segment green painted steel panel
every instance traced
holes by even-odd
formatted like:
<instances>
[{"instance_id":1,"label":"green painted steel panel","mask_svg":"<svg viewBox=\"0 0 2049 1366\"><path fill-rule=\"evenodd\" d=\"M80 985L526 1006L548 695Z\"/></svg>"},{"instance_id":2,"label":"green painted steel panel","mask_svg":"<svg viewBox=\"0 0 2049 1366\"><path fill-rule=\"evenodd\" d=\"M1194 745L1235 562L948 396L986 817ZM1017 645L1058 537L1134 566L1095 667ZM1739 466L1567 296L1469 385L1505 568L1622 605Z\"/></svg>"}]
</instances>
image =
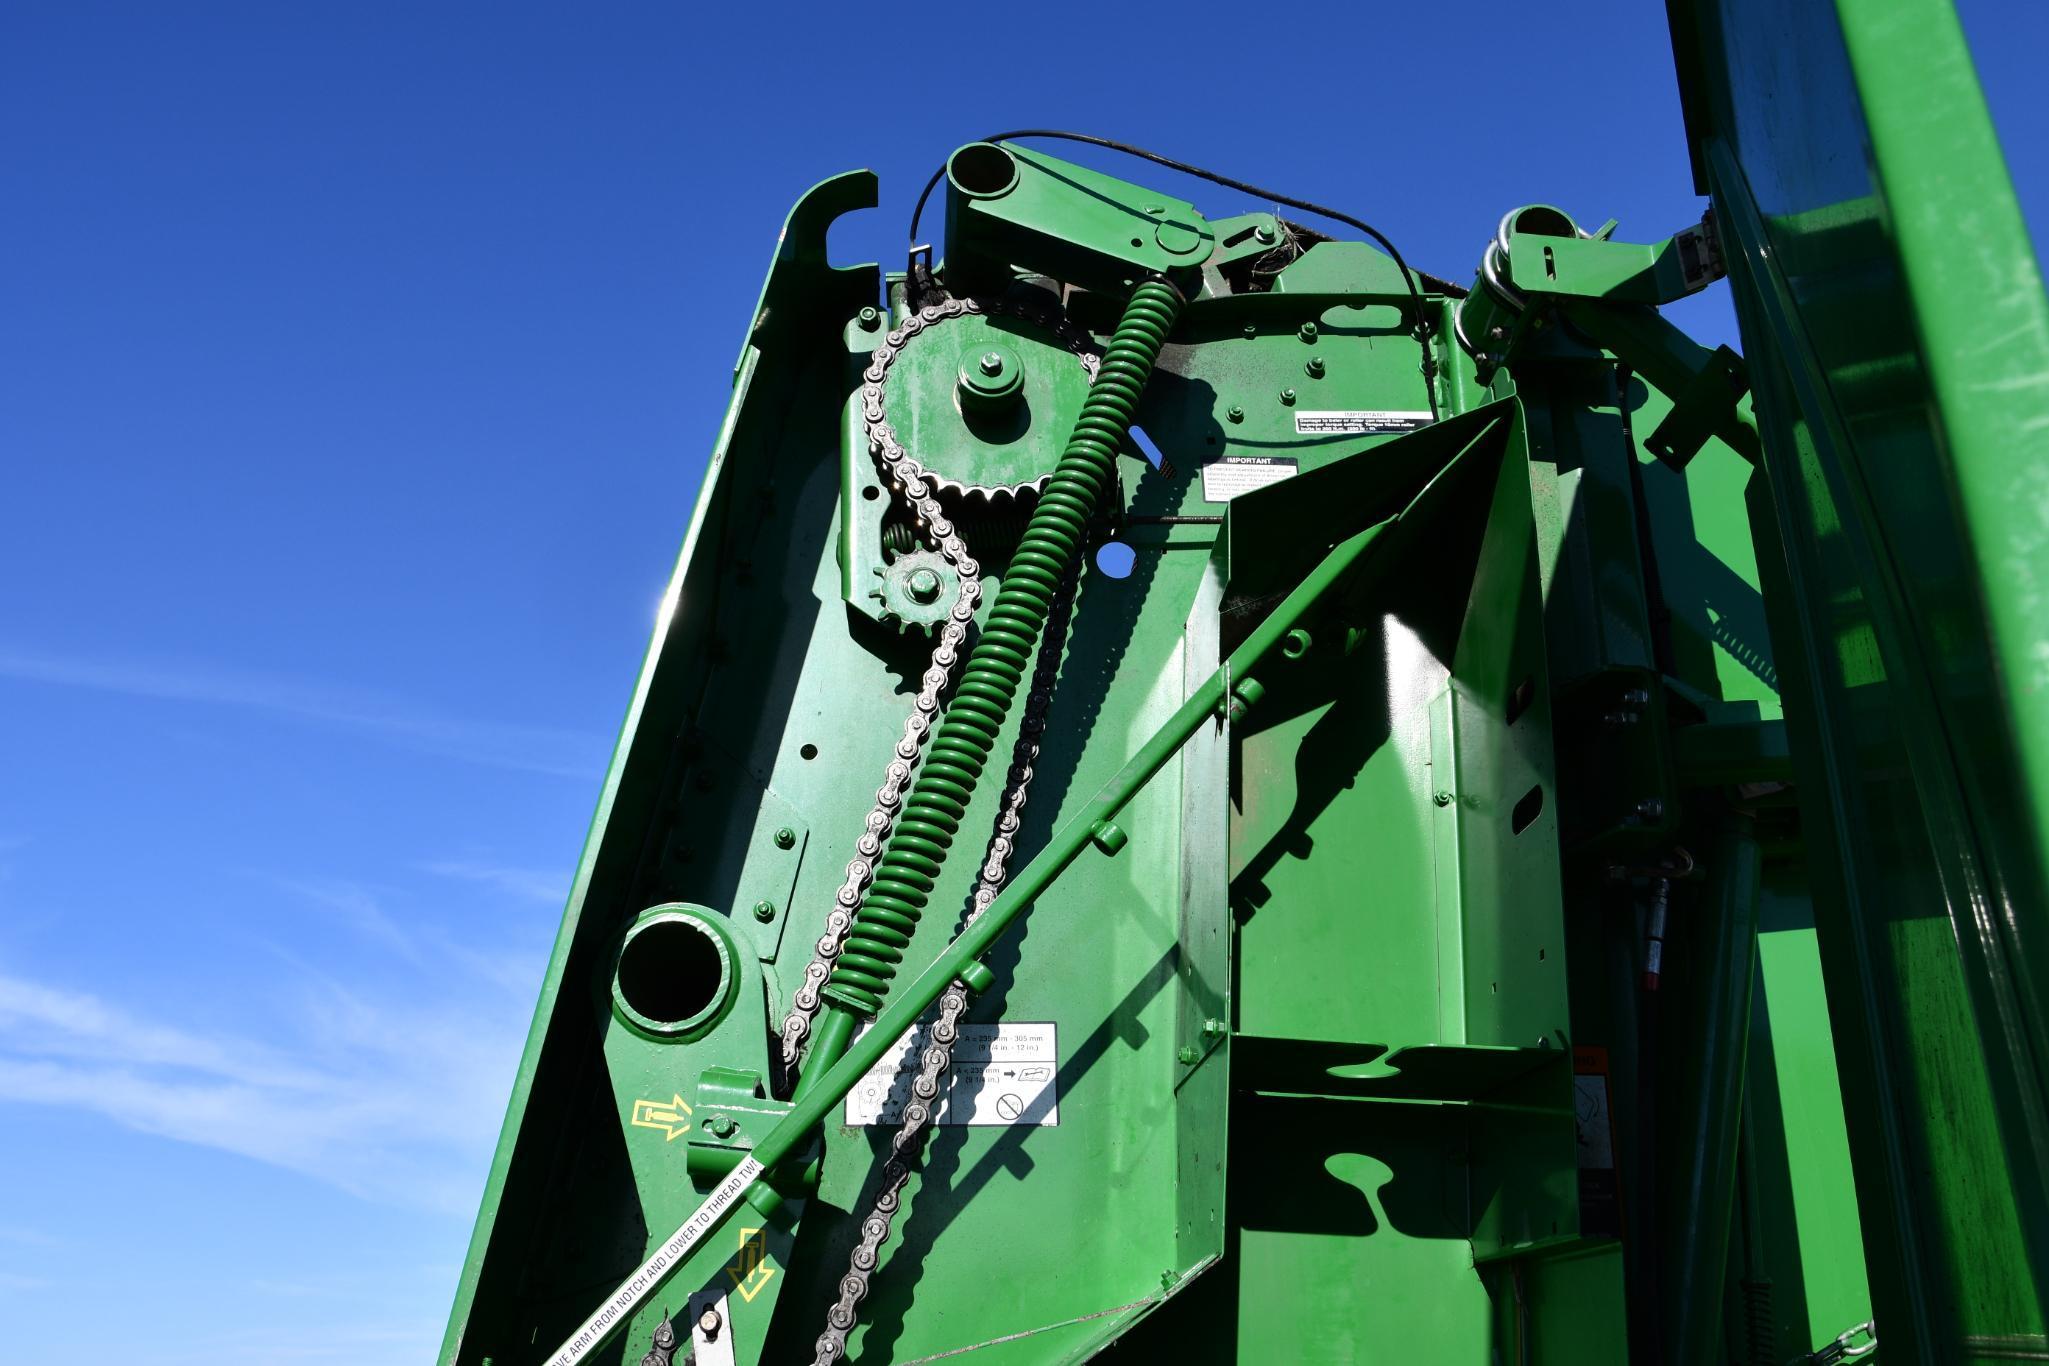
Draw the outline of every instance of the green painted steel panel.
<instances>
[{"instance_id":1,"label":"green painted steel panel","mask_svg":"<svg viewBox=\"0 0 2049 1366\"><path fill-rule=\"evenodd\" d=\"M1642 246L1582 234L1555 208L1512 212L1470 296L1430 279L1418 296L1388 256L1259 214L1209 221L1194 204L1033 151L973 145L955 157L940 258L901 278L826 263L829 222L875 201L865 172L823 183L794 208L735 371L734 395L620 739L547 976L440 1358L449 1366L637 1360L708 1305L736 1362L808 1361L884 1176L892 1129L853 1117L892 1084L864 1073L959 973L972 990L968 1027L1041 1030L1046 1090L1001 1108L1026 1062L955 1063L955 1107L996 1089L995 1122L932 1129L846 1335L854 1361L1784 1362L1876 1315L1887 1360L2009 1359L2042 1343L2041 947L2044 724L2032 706L2045 546L2039 492L2045 311L1952 21L1933 0L1877 10L1673 0L1675 44L1712 225ZM793 1076L777 1034L850 863L932 645L877 583L928 537L868 447L884 409L982 567L981 640L1036 505L1018 485L1082 444L1120 452L1104 499L1061 533L1085 543L1003 894L963 929L1028 708L1009 698L954 842L899 827L883 847L939 860L874 1031L815 1044ZM1654 306L1702 286L1728 264L1750 357L1695 347ZM1154 364L1116 342L1092 397L1076 356L1154 306L1175 320ZM1976 253L1946 250L1940 201L1987 205ZM976 317L912 316L940 285L976 297ZM1945 99L1923 118L1903 91L1923 76ZM2007 349L1976 365L1991 318Z\"/></svg>"}]
</instances>

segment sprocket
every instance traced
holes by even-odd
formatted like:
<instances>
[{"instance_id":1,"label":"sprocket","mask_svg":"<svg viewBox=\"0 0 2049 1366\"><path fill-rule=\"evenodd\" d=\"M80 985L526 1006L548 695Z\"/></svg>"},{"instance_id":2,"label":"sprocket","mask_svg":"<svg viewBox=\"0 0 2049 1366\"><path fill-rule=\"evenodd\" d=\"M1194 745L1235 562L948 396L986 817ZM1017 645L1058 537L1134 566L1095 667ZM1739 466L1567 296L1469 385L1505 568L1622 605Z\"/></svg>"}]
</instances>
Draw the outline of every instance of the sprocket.
<instances>
[{"instance_id":1,"label":"sprocket","mask_svg":"<svg viewBox=\"0 0 2049 1366\"><path fill-rule=\"evenodd\" d=\"M895 621L900 634L913 627L927 634L946 619L960 593L960 578L952 566L940 554L923 549L903 553L888 565L874 569L881 584L867 595L881 603L884 621Z\"/></svg>"},{"instance_id":2,"label":"sprocket","mask_svg":"<svg viewBox=\"0 0 2049 1366\"><path fill-rule=\"evenodd\" d=\"M877 386L884 418L869 416L869 440L880 450L891 440L912 451L939 493L955 503L1001 504L1042 489L1062 454L1065 437L1095 375L1097 362L1093 339L1050 303L1015 297L951 299L924 310L924 326L894 334L878 355L888 354L884 381ZM902 430L891 427L891 417L900 417Z\"/></svg>"}]
</instances>

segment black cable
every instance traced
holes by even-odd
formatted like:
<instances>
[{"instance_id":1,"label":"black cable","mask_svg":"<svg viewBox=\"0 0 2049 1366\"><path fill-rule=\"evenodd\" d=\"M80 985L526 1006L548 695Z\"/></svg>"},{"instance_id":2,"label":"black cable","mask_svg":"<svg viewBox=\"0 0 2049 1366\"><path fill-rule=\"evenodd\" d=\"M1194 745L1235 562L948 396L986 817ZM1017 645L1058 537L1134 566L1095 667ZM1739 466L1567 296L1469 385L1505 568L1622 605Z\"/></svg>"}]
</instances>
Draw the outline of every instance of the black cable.
<instances>
[{"instance_id":1,"label":"black cable","mask_svg":"<svg viewBox=\"0 0 2049 1366\"><path fill-rule=\"evenodd\" d=\"M1422 297L1414 272L1389 238L1365 221L1333 209L1246 183L1130 144L1093 135L1061 130L1023 129L990 135L976 140L991 143L1026 137L1073 141L1124 153L1245 194L1326 218L1358 230L1382 248L1399 268L1414 307L1416 335L1424 347L1426 392L1434 416L1436 408L1433 358L1430 354ZM915 248L924 207L945 173L944 165L929 178L916 202L910 222L909 242Z\"/></svg>"},{"instance_id":2,"label":"black cable","mask_svg":"<svg viewBox=\"0 0 2049 1366\"><path fill-rule=\"evenodd\" d=\"M1402 272L1408 291L1420 311L1421 299L1414 272L1388 237L1366 222L1336 210L1246 183L1130 144L1088 134L1057 130L1030 129L999 133L976 140L991 143L1026 137L1073 141L1119 151L1257 198L1261 198L1348 225L1365 234L1383 248ZM910 224L909 241L915 245L924 207L946 171L943 165L927 182L916 203Z\"/></svg>"}]
</instances>

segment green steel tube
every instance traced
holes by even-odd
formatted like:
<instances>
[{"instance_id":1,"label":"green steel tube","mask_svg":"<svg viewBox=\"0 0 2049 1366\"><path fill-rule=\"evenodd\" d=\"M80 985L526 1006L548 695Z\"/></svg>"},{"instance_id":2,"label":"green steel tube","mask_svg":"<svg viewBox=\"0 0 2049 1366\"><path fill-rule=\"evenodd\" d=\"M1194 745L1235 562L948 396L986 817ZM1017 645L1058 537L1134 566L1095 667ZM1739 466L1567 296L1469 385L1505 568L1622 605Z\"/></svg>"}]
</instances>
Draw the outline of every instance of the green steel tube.
<instances>
[{"instance_id":1,"label":"green steel tube","mask_svg":"<svg viewBox=\"0 0 2049 1366\"><path fill-rule=\"evenodd\" d=\"M929 900L1003 724L1021 689L1053 599L1080 549L1089 520L1114 474L1115 461L1157 357L1184 304L1180 290L1162 280L1138 284L1113 335L1055 470L1037 501L924 763L905 798L905 805L823 992L827 1010L813 1041L798 1089L838 1059L859 1020L879 1011Z\"/></svg>"},{"instance_id":2,"label":"green steel tube","mask_svg":"<svg viewBox=\"0 0 2049 1366\"><path fill-rule=\"evenodd\" d=\"M1712 884L1700 907L1701 931L1693 940L1699 989L1690 995L1691 1012L1666 1015L1668 1031L1689 1030L1692 1039L1684 1069L1667 1073L1680 1079L1679 1120L1668 1132L1667 1180L1673 1181L1674 1204L1665 1221L1666 1366L1702 1366L1717 1362L1732 1212L1735 1202L1753 978L1755 973L1761 854L1750 817L1732 812L1722 822L1711 867Z\"/></svg>"},{"instance_id":3,"label":"green steel tube","mask_svg":"<svg viewBox=\"0 0 2049 1366\"><path fill-rule=\"evenodd\" d=\"M1205 723L1213 722L1236 680L1242 680L1367 554L1392 522L1381 522L1341 542L1215 670L1079 813L1066 823L996 899L877 1017L873 1028L848 1043L830 1068L814 1068L809 1088L800 1087L790 1111L643 1266L631 1276L548 1361L548 1366L576 1366L626 1324L639 1300L659 1289L688 1259L689 1250L718 1229L739 1209L753 1181L791 1155L958 975L988 951L1026 908L1090 845L1096 826L1121 811Z\"/></svg>"}]
</instances>

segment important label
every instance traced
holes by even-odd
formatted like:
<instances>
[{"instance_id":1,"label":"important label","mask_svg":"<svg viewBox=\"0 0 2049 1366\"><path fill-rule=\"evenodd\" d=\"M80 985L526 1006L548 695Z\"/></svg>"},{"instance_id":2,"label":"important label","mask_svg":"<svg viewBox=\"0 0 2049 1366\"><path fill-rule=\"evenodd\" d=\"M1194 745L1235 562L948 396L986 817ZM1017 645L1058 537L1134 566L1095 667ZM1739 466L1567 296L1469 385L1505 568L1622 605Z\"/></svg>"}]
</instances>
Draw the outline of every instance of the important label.
<instances>
[{"instance_id":1,"label":"important label","mask_svg":"<svg viewBox=\"0 0 2049 1366\"><path fill-rule=\"evenodd\" d=\"M1047 1021L961 1025L948 1072L943 1076L933 1116L937 1124L956 1126L1053 1126L1058 1124L1057 1026ZM844 1122L852 1127L899 1125L929 1038L930 1023L919 1023L857 1083L845 1101Z\"/></svg>"},{"instance_id":2,"label":"important label","mask_svg":"<svg viewBox=\"0 0 2049 1366\"><path fill-rule=\"evenodd\" d=\"M1201 468L1204 500L1211 503L1227 503L1241 494L1285 480L1297 473L1297 461L1292 457L1227 455L1207 462Z\"/></svg>"},{"instance_id":3,"label":"important label","mask_svg":"<svg viewBox=\"0 0 2049 1366\"><path fill-rule=\"evenodd\" d=\"M1295 414L1296 435L1371 435L1409 432L1430 424L1433 419L1429 411L1395 410L1336 410L1316 411L1304 410Z\"/></svg>"},{"instance_id":4,"label":"important label","mask_svg":"<svg viewBox=\"0 0 2049 1366\"><path fill-rule=\"evenodd\" d=\"M1609 1060L1606 1048L1578 1046L1574 1049L1575 1123L1582 1232L1589 1235L1620 1236L1620 1195L1609 1084Z\"/></svg>"}]
</instances>

